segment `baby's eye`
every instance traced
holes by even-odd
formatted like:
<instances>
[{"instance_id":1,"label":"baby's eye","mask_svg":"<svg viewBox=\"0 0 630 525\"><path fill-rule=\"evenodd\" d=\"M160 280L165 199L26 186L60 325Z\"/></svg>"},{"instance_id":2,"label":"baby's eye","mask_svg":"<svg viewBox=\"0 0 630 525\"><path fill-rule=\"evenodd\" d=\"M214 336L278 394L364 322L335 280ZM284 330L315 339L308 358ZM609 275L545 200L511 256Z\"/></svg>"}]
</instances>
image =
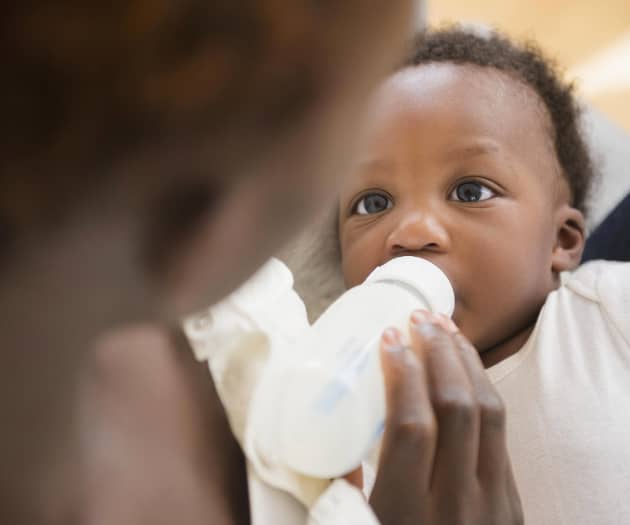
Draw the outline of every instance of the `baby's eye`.
<instances>
[{"instance_id":1,"label":"baby's eye","mask_svg":"<svg viewBox=\"0 0 630 525\"><path fill-rule=\"evenodd\" d=\"M366 215L379 213L387 209L391 208L393 204L390 198L385 195L378 193L371 193L364 196L355 204L354 213L361 215Z\"/></svg>"},{"instance_id":2,"label":"baby's eye","mask_svg":"<svg viewBox=\"0 0 630 525\"><path fill-rule=\"evenodd\" d=\"M475 202L487 200L496 196L496 193L491 189L479 182L472 181L468 181L457 185L453 190L450 196L450 199L463 202Z\"/></svg>"}]
</instances>

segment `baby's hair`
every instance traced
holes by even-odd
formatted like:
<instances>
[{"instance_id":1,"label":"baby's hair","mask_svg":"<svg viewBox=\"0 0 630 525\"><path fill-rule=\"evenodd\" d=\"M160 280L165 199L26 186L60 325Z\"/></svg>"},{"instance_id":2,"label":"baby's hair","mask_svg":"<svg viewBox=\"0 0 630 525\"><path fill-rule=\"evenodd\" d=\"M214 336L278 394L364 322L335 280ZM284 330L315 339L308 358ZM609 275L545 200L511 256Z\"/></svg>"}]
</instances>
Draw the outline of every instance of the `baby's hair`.
<instances>
[{"instance_id":1,"label":"baby's hair","mask_svg":"<svg viewBox=\"0 0 630 525\"><path fill-rule=\"evenodd\" d=\"M205 181L211 175L217 187L201 188L200 184L164 192L173 204L166 213L174 220L164 234L189 223L192 208L198 211L203 199L215 202L220 182L250 171L232 169L233 162L265 153L270 145L288 135L318 99L326 84L327 61L303 60L296 49L309 49L322 40L320 27L344 9L331 2L288 2L280 9L271 9L272 2L185 0L174 2L133 0L86 3L73 0L58 0L53 5L46 0L7 0L0 15L0 56L3 66L0 103L0 259L11 253L13 244L27 236L57 227L73 210L99 200L105 188L113 186L123 167L142 158L155 158L155 152L170 152L173 163L172 173L185 168L175 159L201 150L208 157L199 171ZM147 161L124 173L152 192L160 178ZM295 31L295 18L305 22Z\"/></svg>"},{"instance_id":2,"label":"baby's hair","mask_svg":"<svg viewBox=\"0 0 630 525\"><path fill-rule=\"evenodd\" d=\"M456 26L443 29L424 32L416 38L412 51L403 66L412 67L430 63L441 62L492 68L510 76L532 89L542 101L551 121L551 133L556 155L563 174L571 190L573 206L585 213L589 189L594 177L593 163L580 129L581 110L575 98L573 84L563 81L555 63L545 56L536 44L529 42L518 44L497 32L480 33Z\"/></svg>"}]
</instances>

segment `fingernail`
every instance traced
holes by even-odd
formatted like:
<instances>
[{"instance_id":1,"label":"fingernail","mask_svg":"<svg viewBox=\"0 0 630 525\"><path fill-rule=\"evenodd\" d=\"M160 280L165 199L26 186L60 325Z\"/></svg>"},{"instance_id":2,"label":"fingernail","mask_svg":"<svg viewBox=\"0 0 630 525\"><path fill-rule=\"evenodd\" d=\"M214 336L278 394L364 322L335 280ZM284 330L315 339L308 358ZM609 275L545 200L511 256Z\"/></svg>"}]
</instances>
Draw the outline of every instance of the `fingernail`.
<instances>
[{"instance_id":1,"label":"fingernail","mask_svg":"<svg viewBox=\"0 0 630 525\"><path fill-rule=\"evenodd\" d=\"M417 310L412 313L411 318L411 323L417 326L426 323L430 321L430 315L428 311L422 310Z\"/></svg>"},{"instance_id":2,"label":"fingernail","mask_svg":"<svg viewBox=\"0 0 630 525\"><path fill-rule=\"evenodd\" d=\"M390 352L400 350L403 346L402 337L399 331L395 328L389 328L384 331L382 336L383 346L385 350Z\"/></svg>"},{"instance_id":3,"label":"fingernail","mask_svg":"<svg viewBox=\"0 0 630 525\"><path fill-rule=\"evenodd\" d=\"M434 335L438 329L438 324L433 322L425 322L413 325L413 329L419 334L424 337L430 337Z\"/></svg>"},{"instance_id":4,"label":"fingernail","mask_svg":"<svg viewBox=\"0 0 630 525\"><path fill-rule=\"evenodd\" d=\"M449 332L454 334L458 332L459 331L457 327L450 317L444 314L439 314L439 316L442 322L442 326Z\"/></svg>"},{"instance_id":5,"label":"fingernail","mask_svg":"<svg viewBox=\"0 0 630 525\"><path fill-rule=\"evenodd\" d=\"M394 328L387 328L383 333L382 337L383 341L387 344L395 344L398 338L399 337L396 329Z\"/></svg>"}]
</instances>

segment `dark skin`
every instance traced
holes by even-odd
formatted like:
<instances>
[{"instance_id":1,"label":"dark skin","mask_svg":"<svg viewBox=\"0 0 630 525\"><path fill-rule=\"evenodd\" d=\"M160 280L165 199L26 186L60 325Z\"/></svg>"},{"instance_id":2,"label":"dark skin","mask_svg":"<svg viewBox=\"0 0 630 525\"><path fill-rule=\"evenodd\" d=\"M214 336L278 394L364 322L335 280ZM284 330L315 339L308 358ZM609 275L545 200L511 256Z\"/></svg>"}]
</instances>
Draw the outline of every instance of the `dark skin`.
<instances>
[{"instance_id":1,"label":"dark skin","mask_svg":"<svg viewBox=\"0 0 630 525\"><path fill-rule=\"evenodd\" d=\"M358 284L377 266L398 255L417 255L438 265L451 280L457 297L453 319L479 352L486 367L514 354L529 337L545 297L559 284L559 273L578 266L584 242L584 220L581 212L571 206L568 184L564 181L553 150L547 117L534 92L505 74L477 67L440 63L406 69L391 77L380 89L367 124L365 142L356 168L342 186L340 205L340 238L344 276L349 287Z\"/></svg>"},{"instance_id":2,"label":"dark skin","mask_svg":"<svg viewBox=\"0 0 630 525\"><path fill-rule=\"evenodd\" d=\"M505 443L505 410L501 400L485 373L479 355L450 319L419 311L411 316L409 331L410 337L407 341L397 329L389 329L384 335L381 347L381 359L386 385L387 418L378 471L370 502L383 525L447 524L488 525L523 524L523 515ZM391 496L392 487L398 488L396 497Z\"/></svg>"}]
</instances>

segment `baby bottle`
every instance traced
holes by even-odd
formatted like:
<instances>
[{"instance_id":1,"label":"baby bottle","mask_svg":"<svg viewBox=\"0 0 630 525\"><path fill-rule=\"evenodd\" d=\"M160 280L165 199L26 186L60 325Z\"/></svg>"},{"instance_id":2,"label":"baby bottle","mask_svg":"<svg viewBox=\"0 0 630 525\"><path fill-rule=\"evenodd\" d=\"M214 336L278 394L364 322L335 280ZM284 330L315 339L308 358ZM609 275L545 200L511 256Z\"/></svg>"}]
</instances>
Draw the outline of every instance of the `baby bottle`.
<instances>
[{"instance_id":1,"label":"baby bottle","mask_svg":"<svg viewBox=\"0 0 630 525\"><path fill-rule=\"evenodd\" d=\"M450 282L437 266L422 258L404 256L392 260L374 270L362 284L347 291L326 310L310 329L304 331L292 353L290 366L277 367L278 374L272 374L261 384L256 405L254 444L259 454L305 476L328 479L341 476L357 468L379 441L384 428L385 414L384 379L380 365L379 346L381 335L386 328L393 326L406 331L413 310L422 309L451 316L454 308L454 294Z\"/></svg>"}]
</instances>

